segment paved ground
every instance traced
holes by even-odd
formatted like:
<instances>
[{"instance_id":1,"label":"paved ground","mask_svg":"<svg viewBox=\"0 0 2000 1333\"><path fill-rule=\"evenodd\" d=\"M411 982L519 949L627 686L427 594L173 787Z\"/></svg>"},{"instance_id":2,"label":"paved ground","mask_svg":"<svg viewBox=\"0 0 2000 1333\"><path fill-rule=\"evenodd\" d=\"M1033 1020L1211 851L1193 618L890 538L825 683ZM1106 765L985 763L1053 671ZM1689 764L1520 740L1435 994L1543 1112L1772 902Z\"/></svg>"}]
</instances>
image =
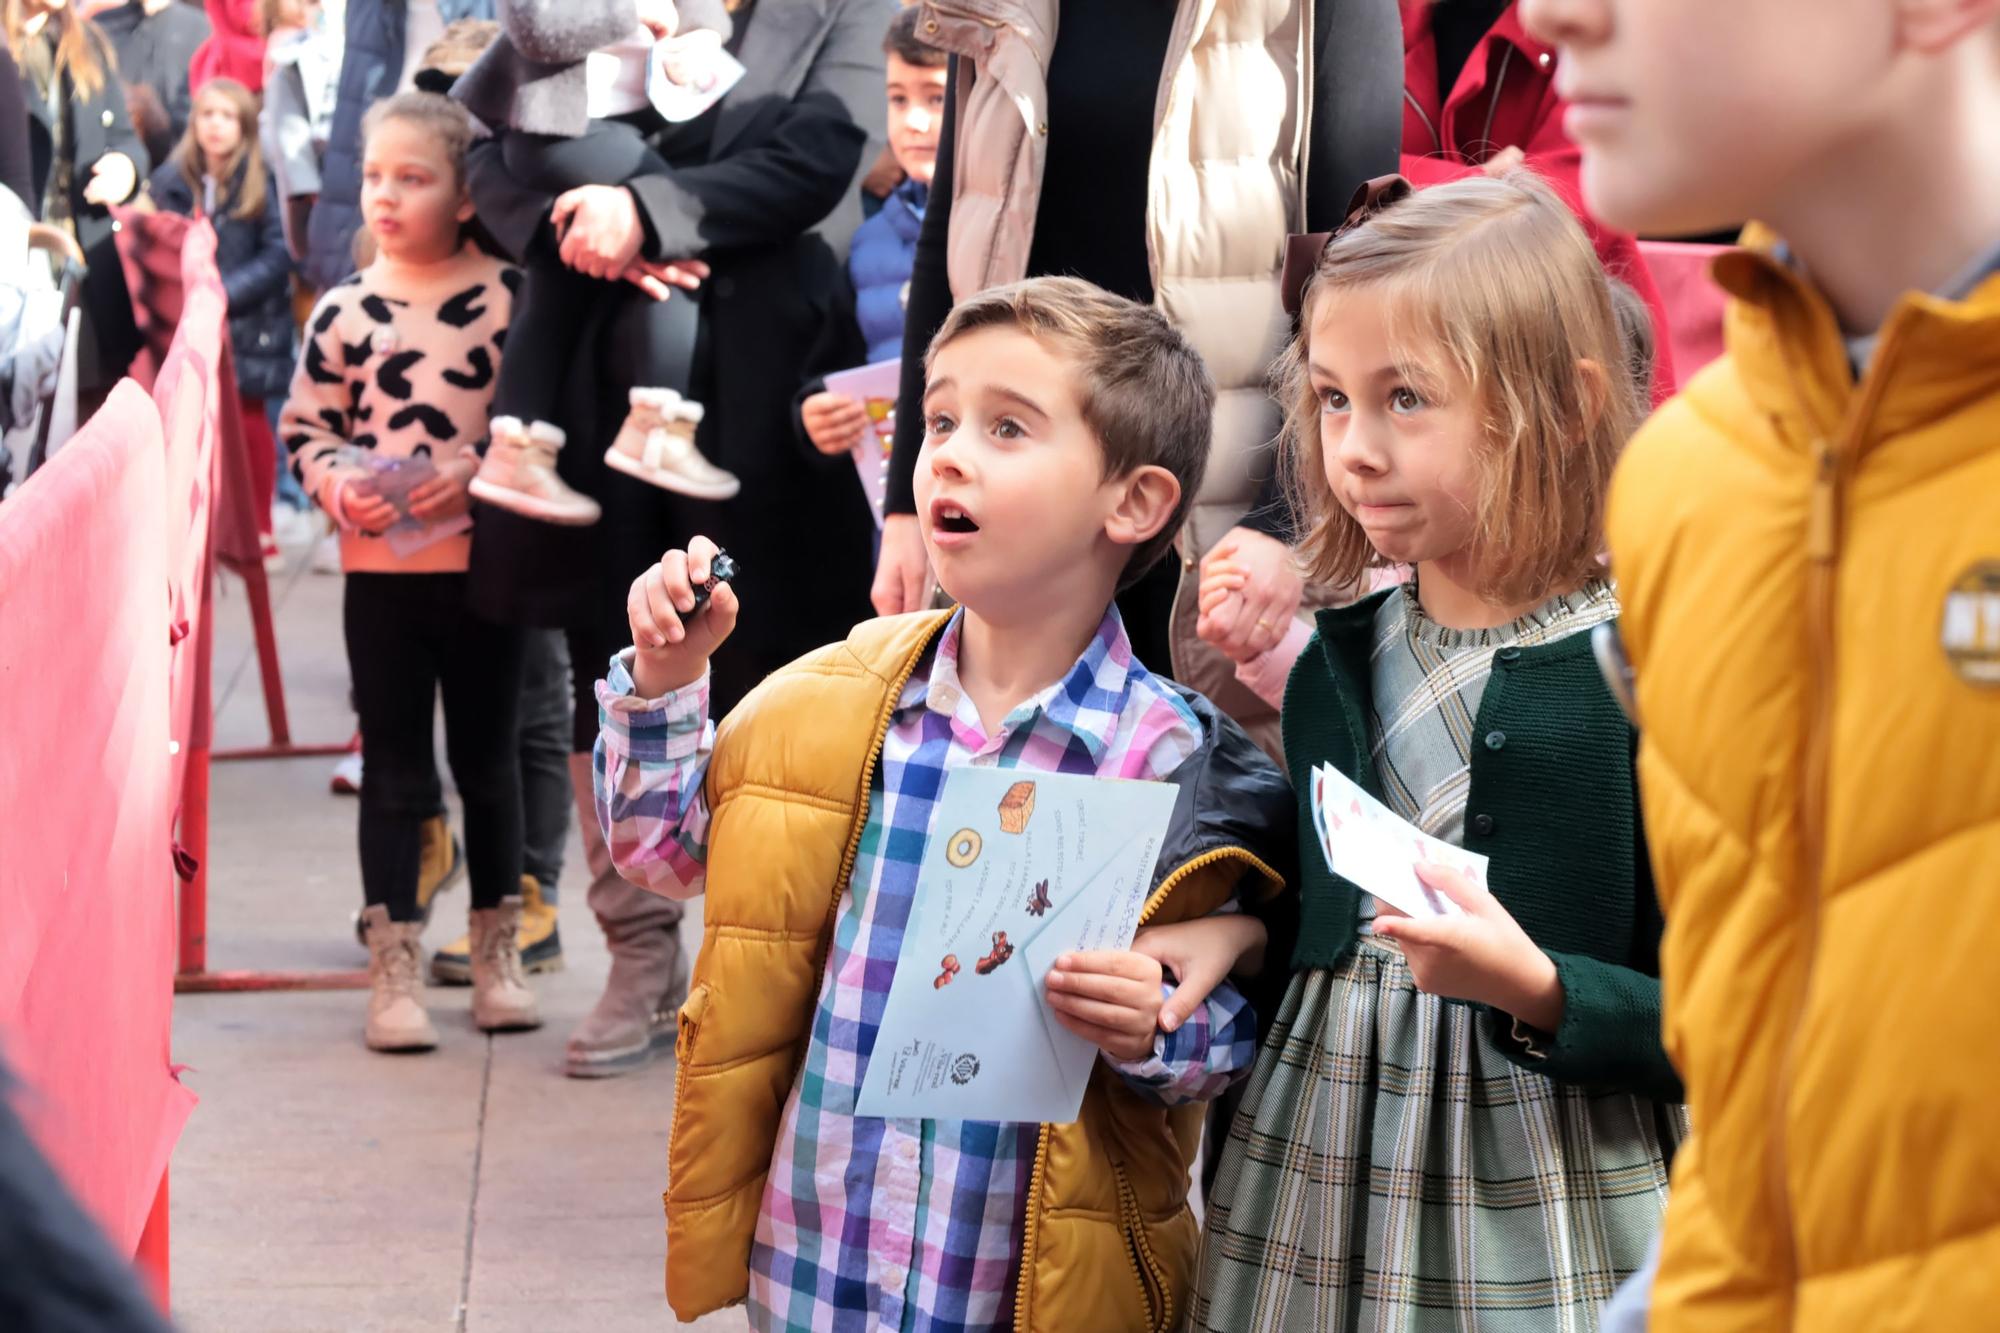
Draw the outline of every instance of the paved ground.
<instances>
[{"instance_id":1,"label":"paved ground","mask_svg":"<svg viewBox=\"0 0 2000 1333\"><path fill-rule=\"evenodd\" d=\"M430 1056L382 1057L361 1046L361 992L184 996L176 1004L174 1055L200 1100L172 1163L173 1295L177 1317L187 1333L391 1333L459 1329L482 1333L618 1333L679 1328L661 1296L663 1175L673 1070L665 1063L637 1076L595 1083L564 1079L558 1069L565 1032L593 1003L608 963L583 900L580 849L573 832L561 921L569 970L537 981L548 1025L537 1033L488 1038L471 1028L466 989L430 992L444 1044ZM348 969L366 965L349 923L360 900L352 799L327 794L328 759L218 765L214 770L209 923L210 968ZM352 730L339 625L340 580L297 569L274 577L292 731L298 740L339 740ZM216 672L219 746L262 743L265 719L240 585L219 588ZM427 943L444 944L465 929L463 887L443 898ZM703 1332L744 1327L737 1316L701 1321Z\"/></svg>"}]
</instances>

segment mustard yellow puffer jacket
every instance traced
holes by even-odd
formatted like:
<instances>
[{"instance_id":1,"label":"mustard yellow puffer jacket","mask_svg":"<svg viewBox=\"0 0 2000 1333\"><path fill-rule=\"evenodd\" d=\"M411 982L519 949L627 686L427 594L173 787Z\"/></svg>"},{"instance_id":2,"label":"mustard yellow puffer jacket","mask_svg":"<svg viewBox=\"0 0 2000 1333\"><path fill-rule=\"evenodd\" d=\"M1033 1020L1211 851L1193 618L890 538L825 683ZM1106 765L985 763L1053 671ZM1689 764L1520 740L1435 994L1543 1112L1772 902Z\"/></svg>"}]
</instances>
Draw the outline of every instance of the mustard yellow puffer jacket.
<instances>
[{"instance_id":1,"label":"mustard yellow puffer jacket","mask_svg":"<svg viewBox=\"0 0 2000 1333\"><path fill-rule=\"evenodd\" d=\"M1653 1313L1654 1332L1963 1330L2000 1328L2000 275L1959 303L1912 295L1897 306L1858 386L1831 309L1798 276L1765 253L1725 258L1728 351L1641 431L1615 477L1609 530L1643 732L1639 782L1666 923L1662 952L1667 1047L1684 1077L1696 1136L1677 1162Z\"/></svg>"},{"instance_id":2,"label":"mustard yellow puffer jacket","mask_svg":"<svg viewBox=\"0 0 2000 1333\"><path fill-rule=\"evenodd\" d=\"M949 613L924 613L863 623L846 642L817 652L766 679L720 725L706 780L710 824L702 945L678 1033L679 1072L669 1153L666 1283L674 1312L686 1321L745 1298L754 1231L783 1108L802 1062L840 898L853 870L874 770L895 702ZM1174 1328L1192 1281L1198 1231L1185 1198L1204 1108L1166 1108L1138 1096L1100 1066L1076 1124L1042 1127L1029 1193L1015 1319L1018 1330L1103 1333ZM1284 887L1277 866L1294 843L1291 789L1248 737L1198 696L1189 696L1203 730L1203 746L1172 776L1182 789L1158 864L1164 869L1141 918L1158 925L1209 914L1249 876L1259 897Z\"/></svg>"}]
</instances>

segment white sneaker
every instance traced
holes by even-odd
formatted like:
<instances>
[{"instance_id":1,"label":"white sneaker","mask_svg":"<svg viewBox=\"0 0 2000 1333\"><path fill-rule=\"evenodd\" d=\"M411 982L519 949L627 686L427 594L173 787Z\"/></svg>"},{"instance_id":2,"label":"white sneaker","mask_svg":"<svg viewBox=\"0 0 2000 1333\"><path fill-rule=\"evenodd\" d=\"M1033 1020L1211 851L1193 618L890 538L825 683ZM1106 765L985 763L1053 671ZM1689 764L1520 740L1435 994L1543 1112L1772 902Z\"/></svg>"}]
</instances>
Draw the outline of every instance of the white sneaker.
<instances>
[{"instance_id":1,"label":"white sneaker","mask_svg":"<svg viewBox=\"0 0 2000 1333\"><path fill-rule=\"evenodd\" d=\"M311 559L312 573L326 575L338 575L343 573L340 539L338 532L331 532L324 537L314 546Z\"/></svg>"},{"instance_id":2,"label":"white sneaker","mask_svg":"<svg viewBox=\"0 0 2000 1333\"><path fill-rule=\"evenodd\" d=\"M562 429L541 421L525 426L516 418L503 416L491 419L489 444L479 472L470 484L470 493L481 501L532 519L568 526L588 526L600 520L601 508L595 501L569 487L556 473L556 456L567 440Z\"/></svg>"},{"instance_id":3,"label":"white sneaker","mask_svg":"<svg viewBox=\"0 0 2000 1333\"><path fill-rule=\"evenodd\" d=\"M287 552L310 546L322 531L316 512L298 509L281 501L272 505L273 534L281 550Z\"/></svg>"},{"instance_id":4,"label":"white sneaker","mask_svg":"<svg viewBox=\"0 0 2000 1333\"><path fill-rule=\"evenodd\" d=\"M339 760L330 775L329 786L331 793L343 795L358 795L361 790L363 775L362 753L358 750L348 752Z\"/></svg>"},{"instance_id":5,"label":"white sneaker","mask_svg":"<svg viewBox=\"0 0 2000 1333\"><path fill-rule=\"evenodd\" d=\"M741 492L740 479L709 461L694 445L696 431L704 415L703 405L685 400L673 389L634 388L629 392L630 413L603 461L609 466L654 486L700 499L725 501Z\"/></svg>"}]
</instances>

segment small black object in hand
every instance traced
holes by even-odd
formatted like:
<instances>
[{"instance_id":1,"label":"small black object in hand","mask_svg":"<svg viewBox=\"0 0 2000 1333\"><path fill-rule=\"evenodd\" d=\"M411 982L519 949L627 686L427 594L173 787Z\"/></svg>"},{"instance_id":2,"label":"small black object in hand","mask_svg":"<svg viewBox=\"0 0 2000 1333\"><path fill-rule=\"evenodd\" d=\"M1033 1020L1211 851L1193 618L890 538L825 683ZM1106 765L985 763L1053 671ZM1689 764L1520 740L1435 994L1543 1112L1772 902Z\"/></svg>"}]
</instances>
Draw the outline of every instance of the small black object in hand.
<instances>
[{"instance_id":1,"label":"small black object in hand","mask_svg":"<svg viewBox=\"0 0 2000 1333\"><path fill-rule=\"evenodd\" d=\"M711 576L694 590L695 604L690 614L698 614L707 604L716 587L723 583L732 581L738 572L737 562L725 552L718 551L711 561Z\"/></svg>"}]
</instances>

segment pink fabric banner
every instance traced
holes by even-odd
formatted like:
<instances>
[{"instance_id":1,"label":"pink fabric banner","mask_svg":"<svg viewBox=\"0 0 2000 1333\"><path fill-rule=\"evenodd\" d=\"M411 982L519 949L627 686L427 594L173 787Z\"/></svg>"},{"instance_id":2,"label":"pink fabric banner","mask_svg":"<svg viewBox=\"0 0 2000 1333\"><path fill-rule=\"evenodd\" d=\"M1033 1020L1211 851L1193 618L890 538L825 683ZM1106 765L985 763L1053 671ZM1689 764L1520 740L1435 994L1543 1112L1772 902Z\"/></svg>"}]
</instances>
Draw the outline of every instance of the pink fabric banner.
<instances>
[{"instance_id":1,"label":"pink fabric banner","mask_svg":"<svg viewBox=\"0 0 2000 1333\"><path fill-rule=\"evenodd\" d=\"M13 832L0 869L0 1021L8 1061L22 1079L19 1108L53 1163L119 1246L136 1246L175 1142L195 1099L174 1076L170 1058L174 902L169 854L174 795L169 764L169 601L161 577L170 571L166 457L158 413L142 389L123 382L81 432L0 508L0 817Z\"/></svg>"}]
</instances>

